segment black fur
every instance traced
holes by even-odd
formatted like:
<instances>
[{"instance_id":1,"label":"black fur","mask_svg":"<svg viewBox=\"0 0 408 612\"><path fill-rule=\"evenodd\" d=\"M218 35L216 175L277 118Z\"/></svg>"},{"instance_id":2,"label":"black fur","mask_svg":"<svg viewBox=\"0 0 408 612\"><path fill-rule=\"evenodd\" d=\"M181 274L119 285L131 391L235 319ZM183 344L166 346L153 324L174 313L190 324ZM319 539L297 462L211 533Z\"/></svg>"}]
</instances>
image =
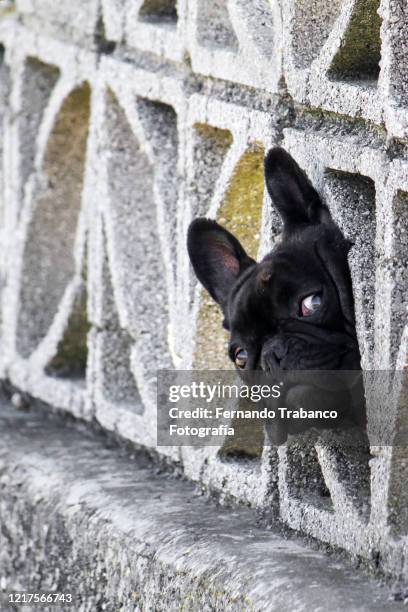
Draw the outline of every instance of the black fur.
<instances>
[{"instance_id":1,"label":"black fur","mask_svg":"<svg viewBox=\"0 0 408 612\"><path fill-rule=\"evenodd\" d=\"M239 374L246 379L255 371L267 373L290 369L284 400L289 407L335 408L339 417L330 427L334 428L355 425L364 429L366 420L363 383L360 374L353 375L351 384L336 387L335 377L330 374L327 388L324 371L312 378L303 370L360 370L360 355L356 334L351 280L347 258L351 246L333 220L328 209L304 172L287 152L280 148L273 148L265 158L265 180L269 194L283 221L282 240L259 264L249 257L233 235L213 220L197 219L190 226L188 233L188 251L196 276L223 310L225 326L230 332L229 354L233 362L243 349L248 360ZM283 444L289 433L298 433L311 427L324 428L328 424L313 421L285 423L279 420L266 422L266 431L272 444ZM320 296L320 309L309 316L302 316L302 301L310 295Z\"/></svg>"},{"instance_id":2,"label":"black fur","mask_svg":"<svg viewBox=\"0 0 408 612\"><path fill-rule=\"evenodd\" d=\"M332 219L328 209L306 175L291 156L281 148L273 148L267 155L265 161L265 178L268 192L283 220L282 242L258 264L249 257L236 238L214 221L206 219L197 219L190 226L188 234L188 252L197 277L222 308L225 319L225 325L230 332L230 355L233 360L236 347L243 347L248 353L247 369L262 369L266 371L278 369L320 369L327 370L360 368L360 357L355 328L352 288L347 258L350 245ZM322 302L320 311L306 318L299 315L301 300L311 294L320 294Z\"/></svg>"}]
</instances>

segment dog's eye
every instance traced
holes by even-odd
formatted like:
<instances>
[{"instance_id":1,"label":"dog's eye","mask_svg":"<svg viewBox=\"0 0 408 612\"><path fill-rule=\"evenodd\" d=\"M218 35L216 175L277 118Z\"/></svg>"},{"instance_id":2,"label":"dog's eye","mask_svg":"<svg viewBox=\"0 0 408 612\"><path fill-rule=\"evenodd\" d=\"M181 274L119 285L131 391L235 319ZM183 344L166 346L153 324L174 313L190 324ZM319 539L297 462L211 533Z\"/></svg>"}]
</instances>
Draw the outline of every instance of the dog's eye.
<instances>
[{"instance_id":1,"label":"dog's eye","mask_svg":"<svg viewBox=\"0 0 408 612\"><path fill-rule=\"evenodd\" d=\"M238 347L235 351L234 355L234 359L235 363L238 367L242 369L245 368L248 359L248 355L246 350L241 348L242 347Z\"/></svg>"},{"instance_id":2,"label":"dog's eye","mask_svg":"<svg viewBox=\"0 0 408 612\"><path fill-rule=\"evenodd\" d=\"M320 295L316 294L311 294L313 295L308 296L301 301L301 316L306 317L310 316L320 309L322 300Z\"/></svg>"}]
</instances>

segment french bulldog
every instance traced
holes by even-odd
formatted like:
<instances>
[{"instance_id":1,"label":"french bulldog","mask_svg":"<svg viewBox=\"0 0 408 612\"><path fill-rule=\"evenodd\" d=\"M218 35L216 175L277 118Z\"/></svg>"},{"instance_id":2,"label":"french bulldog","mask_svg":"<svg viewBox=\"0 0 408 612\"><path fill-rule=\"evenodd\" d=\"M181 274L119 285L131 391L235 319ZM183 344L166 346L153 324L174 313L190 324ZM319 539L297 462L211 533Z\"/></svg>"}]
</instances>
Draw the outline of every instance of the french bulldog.
<instances>
[{"instance_id":1,"label":"french bulldog","mask_svg":"<svg viewBox=\"0 0 408 612\"><path fill-rule=\"evenodd\" d=\"M230 332L229 355L237 370L242 372L258 370L265 372L308 370L360 370L360 355L356 332L352 286L347 257L352 243L346 239L332 218L328 208L306 174L284 149L277 147L270 150L266 156L264 167L266 186L271 199L282 219L283 229L280 242L258 263L249 257L236 237L213 220L202 218L194 220L189 227L187 241L188 253L197 278L222 309L224 320L223 325Z\"/></svg>"}]
</instances>

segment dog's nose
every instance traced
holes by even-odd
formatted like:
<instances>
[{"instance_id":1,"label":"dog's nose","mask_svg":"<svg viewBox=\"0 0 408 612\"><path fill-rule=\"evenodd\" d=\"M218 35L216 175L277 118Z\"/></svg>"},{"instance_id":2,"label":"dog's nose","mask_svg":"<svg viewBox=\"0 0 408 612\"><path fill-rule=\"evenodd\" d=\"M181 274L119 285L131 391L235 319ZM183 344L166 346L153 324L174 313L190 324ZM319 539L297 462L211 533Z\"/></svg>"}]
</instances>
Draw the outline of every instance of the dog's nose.
<instances>
[{"instance_id":1,"label":"dog's nose","mask_svg":"<svg viewBox=\"0 0 408 612\"><path fill-rule=\"evenodd\" d=\"M288 345L286 339L278 336L273 338L272 338L266 342L262 350L262 357L261 361L262 369L266 370L270 369L274 369L280 366L281 362L287 354L288 350Z\"/></svg>"}]
</instances>

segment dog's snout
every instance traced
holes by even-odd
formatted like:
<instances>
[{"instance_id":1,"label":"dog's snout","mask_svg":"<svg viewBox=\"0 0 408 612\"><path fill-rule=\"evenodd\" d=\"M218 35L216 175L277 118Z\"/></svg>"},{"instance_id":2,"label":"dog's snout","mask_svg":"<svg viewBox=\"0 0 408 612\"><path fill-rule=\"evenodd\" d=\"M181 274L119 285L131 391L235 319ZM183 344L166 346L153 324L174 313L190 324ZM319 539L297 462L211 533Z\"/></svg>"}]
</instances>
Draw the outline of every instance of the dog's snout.
<instances>
[{"instance_id":1,"label":"dog's snout","mask_svg":"<svg viewBox=\"0 0 408 612\"><path fill-rule=\"evenodd\" d=\"M276 358L280 361L286 356L288 350L287 341L280 337L276 337L272 342L270 347L274 354Z\"/></svg>"},{"instance_id":2,"label":"dog's snout","mask_svg":"<svg viewBox=\"0 0 408 612\"><path fill-rule=\"evenodd\" d=\"M261 365L262 369L266 370L275 369L281 367L281 362L285 357L287 355L288 349L287 339L279 336L269 339L264 345L262 350L261 361Z\"/></svg>"}]
</instances>

